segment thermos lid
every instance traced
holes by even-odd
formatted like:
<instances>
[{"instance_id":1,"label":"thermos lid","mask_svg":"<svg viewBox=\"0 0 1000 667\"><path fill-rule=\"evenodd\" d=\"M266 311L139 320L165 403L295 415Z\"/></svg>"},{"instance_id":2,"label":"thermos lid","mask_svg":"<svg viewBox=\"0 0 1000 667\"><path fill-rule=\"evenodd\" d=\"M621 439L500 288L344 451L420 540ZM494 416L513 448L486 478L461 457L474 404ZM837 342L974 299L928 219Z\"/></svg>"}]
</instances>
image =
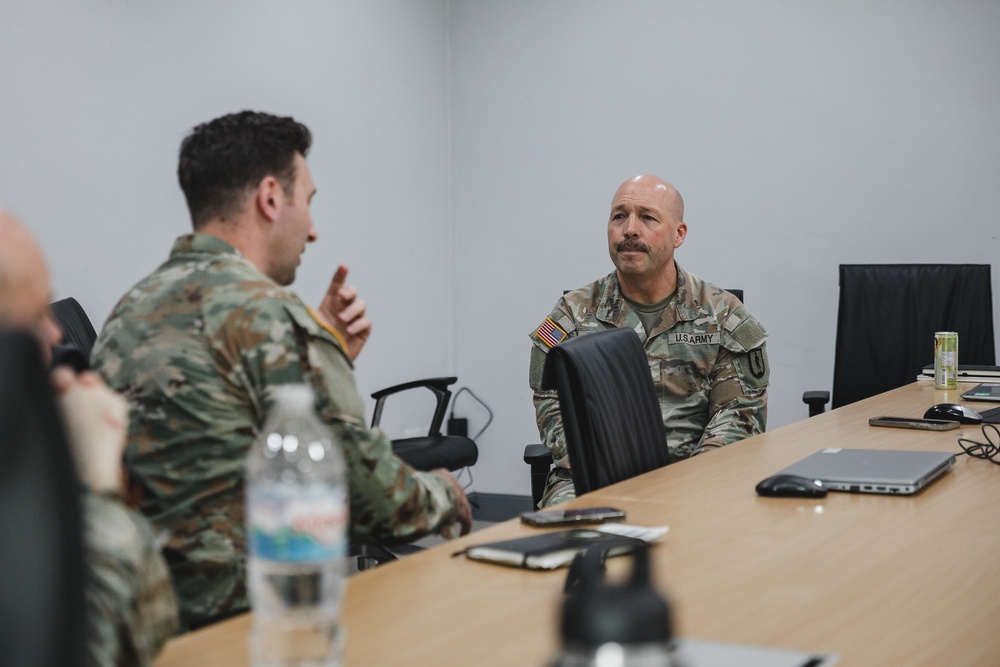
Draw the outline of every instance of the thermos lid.
<instances>
[{"instance_id":1,"label":"thermos lid","mask_svg":"<svg viewBox=\"0 0 1000 667\"><path fill-rule=\"evenodd\" d=\"M633 554L633 567L630 578L621 583L610 583L603 581L602 566L603 554L594 547L578 557L579 583L566 597L563 608L561 631L564 645L596 647L606 643L633 644L669 641L672 637L670 613L667 601L652 587L648 549L643 548Z\"/></svg>"}]
</instances>

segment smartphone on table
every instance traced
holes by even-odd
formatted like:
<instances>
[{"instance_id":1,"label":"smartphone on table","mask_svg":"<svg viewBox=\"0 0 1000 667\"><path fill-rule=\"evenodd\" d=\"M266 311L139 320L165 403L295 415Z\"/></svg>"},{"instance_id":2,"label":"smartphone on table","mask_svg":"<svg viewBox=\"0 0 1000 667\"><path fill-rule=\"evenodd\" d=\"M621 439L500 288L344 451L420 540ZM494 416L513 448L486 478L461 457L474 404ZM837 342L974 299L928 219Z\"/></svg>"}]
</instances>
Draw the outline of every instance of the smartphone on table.
<instances>
[{"instance_id":1,"label":"smartphone on table","mask_svg":"<svg viewBox=\"0 0 1000 667\"><path fill-rule=\"evenodd\" d=\"M560 526L590 523L601 523L611 521L619 521L625 519L626 513L622 510L611 507L593 507L589 508L562 510L550 510L524 513L520 515L522 522L528 525L539 527Z\"/></svg>"},{"instance_id":2,"label":"smartphone on table","mask_svg":"<svg viewBox=\"0 0 1000 667\"><path fill-rule=\"evenodd\" d=\"M931 419L898 417L888 416L873 417L869 419L869 425L876 426L940 431L956 429L960 426L958 421Z\"/></svg>"}]
</instances>

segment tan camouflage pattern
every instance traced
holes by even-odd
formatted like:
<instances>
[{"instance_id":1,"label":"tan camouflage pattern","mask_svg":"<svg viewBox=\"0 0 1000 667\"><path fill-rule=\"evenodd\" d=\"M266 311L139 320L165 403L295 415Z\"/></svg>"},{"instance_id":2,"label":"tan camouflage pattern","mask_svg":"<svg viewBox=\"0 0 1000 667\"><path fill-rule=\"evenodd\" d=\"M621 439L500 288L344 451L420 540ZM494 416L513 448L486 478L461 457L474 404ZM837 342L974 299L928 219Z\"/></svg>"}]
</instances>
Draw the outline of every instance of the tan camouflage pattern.
<instances>
[{"instance_id":1,"label":"tan camouflage pattern","mask_svg":"<svg viewBox=\"0 0 1000 667\"><path fill-rule=\"evenodd\" d=\"M141 509L157 527L171 533L165 551L181 607L183 627L246 608L244 516L244 472L247 453L272 404L267 388L278 384L306 382L314 388L318 415L330 426L345 455L350 496L350 540L408 541L450 528L457 516L454 493L445 479L431 473L415 472L393 455L387 435L366 425L363 402L355 385L352 365L331 333L319 325L295 294L271 281L228 244L213 236L196 234L179 237L167 262L129 291L116 306L94 346L93 367L130 402L130 432L125 461Z\"/></svg>"},{"instance_id":2,"label":"tan camouflage pattern","mask_svg":"<svg viewBox=\"0 0 1000 667\"><path fill-rule=\"evenodd\" d=\"M621 295L616 272L561 297L548 318L570 337L608 329L627 327L634 329L643 343L662 410L668 448L675 459L689 458L711 447L726 445L765 431L769 371L766 352L766 331L735 296L678 267L677 291L647 336L638 316ZM535 331L530 336L533 342L530 360L529 378L540 436L550 451L556 464L548 479L541 508L575 497L569 473L569 465L556 392L541 390L541 378L549 345Z\"/></svg>"},{"instance_id":3,"label":"tan camouflage pattern","mask_svg":"<svg viewBox=\"0 0 1000 667\"><path fill-rule=\"evenodd\" d=\"M140 514L126 507L120 499L88 492L83 495L84 536L87 555L86 604L90 624L86 647L89 664L106 667L143 667L152 664L157 653L178 628L178 609L167 568L160 554L160 545L148 521Z\"/></svg>"}]
</instances>

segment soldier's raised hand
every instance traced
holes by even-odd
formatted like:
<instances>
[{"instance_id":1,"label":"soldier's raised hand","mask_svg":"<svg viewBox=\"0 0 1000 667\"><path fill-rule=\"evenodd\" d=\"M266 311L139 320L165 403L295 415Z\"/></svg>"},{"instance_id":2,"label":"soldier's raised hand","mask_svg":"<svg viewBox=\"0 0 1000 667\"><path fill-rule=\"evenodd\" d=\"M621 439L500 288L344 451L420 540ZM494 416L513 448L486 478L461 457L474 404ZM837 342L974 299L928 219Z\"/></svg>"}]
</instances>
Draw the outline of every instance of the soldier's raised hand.
<instances>
[{"instance_id":1,"label":"soldier's raised hand","mask_svg":"<svg viewBox=\"0 0 1000 667\"><path fill-rule=\"evenodd\" d=\"M336 330L342 337L347 347L346 352L352 361L358 357L371 332L371 321L365 316L366 302L357 296L357 290L352 286L345 284L349 268L341 263L335 272L320 305L318 313L326 325Z\"/></svg>"}]
</instances>

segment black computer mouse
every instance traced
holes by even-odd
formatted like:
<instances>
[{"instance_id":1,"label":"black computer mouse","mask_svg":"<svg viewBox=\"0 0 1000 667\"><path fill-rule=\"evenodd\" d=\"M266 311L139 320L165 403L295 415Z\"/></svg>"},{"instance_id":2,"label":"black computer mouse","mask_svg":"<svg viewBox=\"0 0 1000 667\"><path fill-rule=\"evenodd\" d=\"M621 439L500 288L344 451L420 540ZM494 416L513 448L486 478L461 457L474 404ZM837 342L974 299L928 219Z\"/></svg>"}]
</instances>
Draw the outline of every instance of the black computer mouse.
<instances>
[{"instance_id":1,"label":"black computer mouse","mask_svg":"<svg viewBox=\"0 0 1000 667\"><path fill-rule=\"evenodd\" d=\"M924 413L924 419L933 419L957 421L963 424L979 424L983 423L983 417L977 412L971 409L961 405L949 403L935 404Z\"/></svg>"},{"instance_id":2,"label":"black computer mouse","mask_svg":"<svg viewBox=\"0 0 1000 667\"><path fill-rule=\"evenodd\" d=\"M827 495L828 489L822 485L822 482L804 477L788 474L777 474L761 481L756 487L756 491L759 495L775 497L823 497Z\"/></svg>"}]
</instances>

